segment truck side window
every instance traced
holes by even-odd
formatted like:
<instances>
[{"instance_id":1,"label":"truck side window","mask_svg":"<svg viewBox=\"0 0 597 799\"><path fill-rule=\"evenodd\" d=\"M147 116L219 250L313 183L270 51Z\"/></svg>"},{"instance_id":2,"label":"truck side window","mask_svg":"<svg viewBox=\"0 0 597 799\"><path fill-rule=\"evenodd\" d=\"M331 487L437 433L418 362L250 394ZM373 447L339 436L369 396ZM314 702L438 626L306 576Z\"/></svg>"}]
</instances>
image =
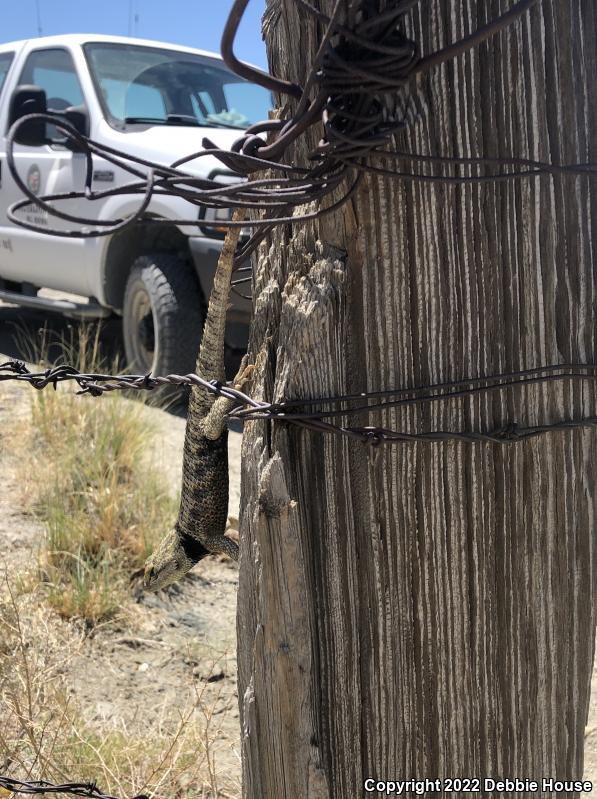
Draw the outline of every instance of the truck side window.
<instances>
[{"instance_id":1,"label":"truck side window","mask_svg":"<svg viewBox=\"0 0 597 799\"><path fill-rule=\"evenodd\" d=\"M48 110L57 111L62 111L71 106L81 105L84 100L82 91L71 55L65 49L46 49L31 52L24 65L19 82L21 84L34 84L44 89L46 93ZM48 124L46 128L46 134L48 138L58 142L64 140L64 136L52 125Z\"/></svg>"},{"instance_id":2,"label":"truck side window","mask_svg":"<svg viewBox=\"0 0 597 799\"><path fill-rule=\"evenodd\" d=\"M14 52L5 52L0 54L0 94L1 94L4 83L6 77L14 56Z\"/></svg>"}]
</instances>

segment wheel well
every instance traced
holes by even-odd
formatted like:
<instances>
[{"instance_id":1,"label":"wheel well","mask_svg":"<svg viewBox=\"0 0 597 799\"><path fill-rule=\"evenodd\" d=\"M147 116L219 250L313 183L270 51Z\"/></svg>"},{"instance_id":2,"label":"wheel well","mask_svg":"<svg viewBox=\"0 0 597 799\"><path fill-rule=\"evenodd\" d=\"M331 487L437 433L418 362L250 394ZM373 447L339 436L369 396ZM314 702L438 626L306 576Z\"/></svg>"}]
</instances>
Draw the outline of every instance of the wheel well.
<instances>
[{"instance_id":1,"label":"wheel well","mask_svg":"<svg viewBox=\"0 0 597 799\"><path fill-rule=\"evenodd\" d=\"M158 225L146 222L125 230L114 235L109 242L106 253L103 277L105 297L108 305L117 311L122 311L125 288L128 276L133 263L138 256L155 252L163 252L180 253L181 258L190 263L188 240L175 225Z\"/></svg>"}]
</instances>

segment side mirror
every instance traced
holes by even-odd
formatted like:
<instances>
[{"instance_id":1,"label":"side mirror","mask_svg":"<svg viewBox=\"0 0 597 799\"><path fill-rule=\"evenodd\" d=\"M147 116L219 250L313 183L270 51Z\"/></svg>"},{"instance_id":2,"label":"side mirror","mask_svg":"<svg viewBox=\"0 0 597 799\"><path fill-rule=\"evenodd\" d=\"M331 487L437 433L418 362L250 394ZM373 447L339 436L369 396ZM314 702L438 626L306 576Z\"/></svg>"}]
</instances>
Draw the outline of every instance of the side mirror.
<instances>
[{"instance_id":1,"label":"side mirror","mask_svg":"<svg viewBox=\"0 0 597 799\"><path fill-rule=\"evenodd\" d=\"M83 104L79 106L69 106L63 113L65 120L73 126L82 136L89 136L90 124L89 113L87 109ZM78 152L80 149L74 141L67 141L66 146L74 152Z\"/></svg>"},{"instance_id":2,"label":"side mirror","mask_svg":"<svg viewBox=\"0 0 597 799\"><path fill-rule=\"evenodd\" d=\"M16 121L29 114L47 112L47 103L45 91L36 85L19 85L12 94L9 107L9 123L11 127ZM31 146L40 146L46 143L46 123L43 121L31 120L19 129L16 140L20 144Z\"/></svg>"}]
</instances>

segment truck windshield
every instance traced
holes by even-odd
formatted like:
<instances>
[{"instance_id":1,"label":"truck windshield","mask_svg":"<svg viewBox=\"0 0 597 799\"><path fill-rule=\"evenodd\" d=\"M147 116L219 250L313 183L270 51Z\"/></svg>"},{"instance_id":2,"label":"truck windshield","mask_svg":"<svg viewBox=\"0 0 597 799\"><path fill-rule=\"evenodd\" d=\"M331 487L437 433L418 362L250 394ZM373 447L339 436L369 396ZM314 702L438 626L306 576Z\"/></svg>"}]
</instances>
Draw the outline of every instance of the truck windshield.
<instances>
[{"instance_id":1,"label":"truck windshield","mask_svg":"<svg viewBox=\"0 0 597 799\"><path fill-rule=\"evenodd\" d=\"M268 118L268 113L272 106L272 95L263 88L248 82L230 72L219 60L174 50L116 43L89 43L84 45L84 50L100 102L109 121L120 127L141 124L185 125L244 129L257 122Z\"/></svg>"}]
</instances>

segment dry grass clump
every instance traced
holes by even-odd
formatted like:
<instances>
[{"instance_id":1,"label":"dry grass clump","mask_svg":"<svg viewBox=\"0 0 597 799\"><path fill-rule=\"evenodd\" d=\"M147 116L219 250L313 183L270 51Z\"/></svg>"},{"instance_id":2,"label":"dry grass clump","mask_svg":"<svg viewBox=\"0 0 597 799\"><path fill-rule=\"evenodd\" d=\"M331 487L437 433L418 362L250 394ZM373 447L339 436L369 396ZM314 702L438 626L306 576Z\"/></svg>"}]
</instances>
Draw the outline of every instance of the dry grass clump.
<instances>
[{"instance_id":1,"label":"dry grass clump","mask_svg":"<svg viewBox=\"0 0 597 799\"><path fill-rule=\"evenodd\" d=\"M60 626L49 622L35 593L18 596L5 578L0 588L0 705L2 716L0 727L0 773L23 780L47 780L54 783L77 782L95 782L103 792L123 797L145 793L154 799L232 799L238 795L238 786L232 782L225 786L219 784L214 763L213 745L218 732L213 720L213 709L204 700L205 683L195 685L195 701L184 714L154 727L144 736L129 734L125 726L105 729L86 721L69 692L66 680L69 659L75 656L84 639L75 633L72 625Z\"/></svg>"},{"instance_id":2,"label":"dry grass clump","mask_svg":"<svg viewBox=\"0 0 597 799\"><path fill-rule=\"evenodd\" d=\"M34 513L46 524L47 532L41 564L41 572L51 606L64 618L81 618L90 626L112 617L121 605L127 593L131 574L140 569L151 550L171 524L175 514L175 501L169 496L166 483L144 455L152 432L143 413L143 406L115 392L98 398L75 396L73 383L54 391L47 389L33 396L30 424L25 435L21 467L28 484ZM78 328L76 341L60 341L60 358L86 372L105 371L100 355L98 334L87 327ZM43 362L46 340L36 360Z\"/></svg>"}]
</instances>

